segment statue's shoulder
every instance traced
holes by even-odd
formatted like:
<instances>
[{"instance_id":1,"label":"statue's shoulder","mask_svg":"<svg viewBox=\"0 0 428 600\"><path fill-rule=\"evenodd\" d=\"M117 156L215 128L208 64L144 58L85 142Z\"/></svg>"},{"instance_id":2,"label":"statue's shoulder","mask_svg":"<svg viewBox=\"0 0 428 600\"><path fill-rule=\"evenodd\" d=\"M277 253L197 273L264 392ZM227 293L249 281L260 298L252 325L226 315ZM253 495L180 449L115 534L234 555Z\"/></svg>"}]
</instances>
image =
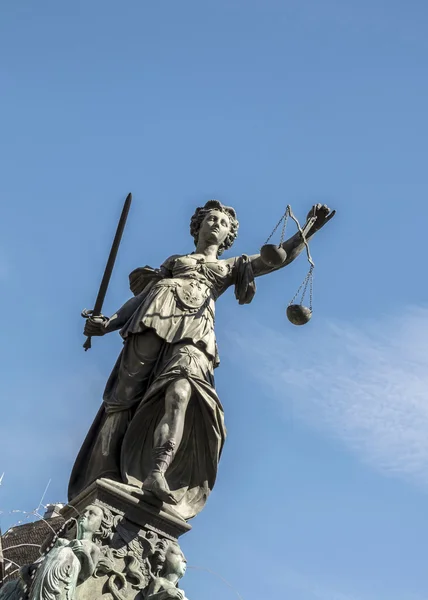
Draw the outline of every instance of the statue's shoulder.
<instances>
[{"instance_id":1,"label":"statue's shoulder","mask_svg":"<svg viewBox=\"0 0 428 600\"><path fill-rule=\"evenodd\" d=\"M169 257L162 263L161 268L162 270L162 268L166 269L171 270L176 260L182 257L184 255L179 254L175 254Z\"/></svg>"},{"instance_id":2,"label":"statue's shoulder","mask_svg":"<svg viewBox=\"0 0 428 600\"><path fill-rule=\"evenodd\" d=\"M230 272L236 275L243 266L248 264L250 259L247 255L243 254L244 255L236 256L221 260L223 262L227 265Z\"/></svg>"},{"instance_id":3,"label":"statue's shoulder","mask_svg":"<svg viewBox=\"0 0 428 600\"><path fill-rule=\"evenodd\" d=\"M149 283L163 278L162 269L155 269L149 266L143 266L135 269L130 273L129 278L130 289L135 296L141 293L146 287Z\"/></svg>"}]
</instances>

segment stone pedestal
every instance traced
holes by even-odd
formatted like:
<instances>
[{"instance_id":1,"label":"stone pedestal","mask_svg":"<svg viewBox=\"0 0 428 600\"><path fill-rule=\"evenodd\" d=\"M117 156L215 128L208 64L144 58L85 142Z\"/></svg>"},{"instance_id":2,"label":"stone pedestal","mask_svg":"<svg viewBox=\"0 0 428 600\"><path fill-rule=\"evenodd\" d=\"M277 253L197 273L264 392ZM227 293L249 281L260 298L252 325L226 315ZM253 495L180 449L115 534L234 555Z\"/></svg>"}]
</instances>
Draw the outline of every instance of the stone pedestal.
<instances>
[{"instance_id":1,"label":"stone pedestal","mask_svg":"<svg viewBox=\"0 0 428 600\"><path fill-rule=\"evenodd\" d=\"M61 510L61 514L65 519L78 518L87 506L95 503L111 511L116 519L119 518L156 533L167 539L176 540L183 534L191 530L191 526L171 507L159 501L151 495L147 495L135 488L106 479L100 479L95 482Z\"/></svg>"},{"instance_id":2,"label":"stone pedestal","mask_svg":"<svg viewBox=\"0 0 428 600\"><path fill-rule=\"evenodd\" d=\"M0 591L0 600L167 600L171 599L186 600L184 592L177 587L186 570L186 562L178 543L178 538L192 528L172 507L161 503L155 498L131 487L105 479L99 479L60 511L66 522L55 537L49 536L44 544L42 556L36 562L21 569L20 578L3 587Z\"/></svg>"},{"instance_id":3,"label":"stone pedestal","mask_svg":"<svg viewBox=\"0 0 428 600\"><path fill-rule=\"evenodd\" d=\"M107 480L101 479L91 485L61 511L63 517L67 520L79 519L90 506L97 506L103 510L104 518L99 532L94 533L94 542L100 549L93 574L76 584L73 600L142 600L150 596L150 587L157 576L161 576L168 548L173 547L179 550L177 541L180 536L190 530L191 526L178 515L172 508L133 488ZM174 595L178 591L174 585L174 592L164 598L184 597L184 593L180 591L178 596Z\"/></svg>"}]
</instances>

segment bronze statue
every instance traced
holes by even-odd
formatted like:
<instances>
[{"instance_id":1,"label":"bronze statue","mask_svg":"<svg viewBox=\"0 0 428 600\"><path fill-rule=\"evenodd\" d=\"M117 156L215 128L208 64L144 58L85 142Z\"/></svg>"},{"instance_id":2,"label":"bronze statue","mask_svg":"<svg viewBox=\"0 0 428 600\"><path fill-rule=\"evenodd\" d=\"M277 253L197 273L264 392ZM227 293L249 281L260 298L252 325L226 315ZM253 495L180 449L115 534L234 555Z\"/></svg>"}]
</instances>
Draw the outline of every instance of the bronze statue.
<instances>
[{"instance_id":1,"label":"bronze statue","mask_svg":"<svg viewBox=\"0 0 428 600\"><path fill-rule=\"evenodd\" d=\"M158 270L147 267L137 269L130 274L130 286L134 296L110 318L91 316L87 321L84 332L88 336L100 336L119 330L125 344L105 388L102 405L81 449L72 472L69 489L70 501L95 479L106 478L133 486L170 505L186 520L196 515L203 507L216 479L217 467L225 438L223 409L214 387L214 370L219 363L214 327L215 302L229 287L234 286L235 296L240 304L250 303L255 293L254 278L268 274L291 263L305 247L305 243L335 215L326 205L316 204L308 215L306 225L295 235L281 244L287 259L279 266L268 266L259 255L220 259L221 254L231 247L237 235L238 223L234 209L211 200L196 210L191 220L190 230L195 242L195 251L183 256L170 256Z\"/></svg>"}]
</instances>

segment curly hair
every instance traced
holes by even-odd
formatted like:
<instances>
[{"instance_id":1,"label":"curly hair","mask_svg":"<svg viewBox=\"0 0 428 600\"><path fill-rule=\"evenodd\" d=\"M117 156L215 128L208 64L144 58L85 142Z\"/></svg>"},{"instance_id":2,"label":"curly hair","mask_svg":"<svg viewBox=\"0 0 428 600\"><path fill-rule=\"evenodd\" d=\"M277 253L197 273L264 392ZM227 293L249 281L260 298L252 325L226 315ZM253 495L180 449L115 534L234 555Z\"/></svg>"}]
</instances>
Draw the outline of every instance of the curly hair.
<instances>
[{"instance_id":1,"label":"curly hair","mask_svg":"<svg viewBox=\"0 0 428 600\"><path fill-rule=\"evenodd\" d=\"M154 551L152 555L151 560L153 571L152 573L154 577L164 576L167 568L167 554L171 547L177 548L181 552L180 546L176 541L166 540L160 540L156 545Z\"/></svg>"},{"instance_id":2,"label":"curly hair","mask_svg":"<svg viewBox=\"0 0 428 600\"><path fill-rule=\"evenodd\" d=\"M165 565L167 552L169 547L172 542L168 540L160 540L156 545L151 558L153 573L154 576L159 576L163 570Z\"/></svg>"},{"instance_id":3,"label":"curly hair","mask_svg":"<svg viewBox=\"0 0 428 600\"><path fill-rule=\"evenodd\" d=\"M211 211L216 210L223 212L229 217L230 223L230 231L225 240L220 246L218 250L218 254L219 256L226 250L232 246L237 236L239 224L237 219L235 210L231 207L225 206L218 200L210 200L202 207L198 207L191 219L190 226L190 232L194 240L196 246L198 242L200 228L202 223L205 218Z\"/></svg>"},{"instance_id":4,"label":"curly hair","mask_svg":"<svg viewBox=\"0 0 428 600\"><path fill-rule=\"evenodd\" d=\"M113 529L115 520L113 514L107 507L102 506L98 504L94 504L103 511L103 516L100 528L96 533L95 531L94 537L102 540L110 539L112 535L112 527Z\"/></svg>"}]
</instances>

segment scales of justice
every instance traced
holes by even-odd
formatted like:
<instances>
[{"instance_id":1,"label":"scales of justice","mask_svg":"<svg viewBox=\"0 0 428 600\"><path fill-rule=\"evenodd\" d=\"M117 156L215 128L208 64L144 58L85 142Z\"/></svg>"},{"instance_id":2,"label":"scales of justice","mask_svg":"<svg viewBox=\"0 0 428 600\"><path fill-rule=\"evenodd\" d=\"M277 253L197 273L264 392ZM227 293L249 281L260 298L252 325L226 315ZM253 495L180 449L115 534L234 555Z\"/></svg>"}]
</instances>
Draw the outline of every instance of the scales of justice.
<instances>
[{"instance_id":1,"label":"scales of justice","mask_svg":"<svg viewBox=\"0 0 428 600\"><path fill-rule=\"evenodd\" d=\"M287 266L304 250L310 269L286 310L289 321L298 326L308 323L312 315L313 264L308 241L333 218L335 212L320 204L312 206L302 227L289 206L258 254L222 259L223 252L231 248L238 232L238 220L234 209L212 199L197 209L191 218L190 231L196 248L185 255L170 255L158 269L147 266L136 269L128 276L132 297L110 318L102 314L103 303L132 201L131 193L126 199L94 307L81 313L85 318L85 351L91 347L91 338L118 331L123 340L123 347L105 387L102 403L77 457L70 477L69 502L62 511L64 526L49 543L39 561L22 569L20 579L0 589L0 600L99 600L149 600L187 599L178 583L186 571L186 561L178 543L178 537L191 529L189 521L202 510L214 485L226 434L223 408L214 386L214 369L220 364L214 329L215 303L231 287L239 304L248 304L253 300L256 290L255 280ZM286 226L290 219L296 224L297 232L286 240ZM281 232L278 244L271 241L280 226ZM309 290L309 306L303 305Z\"/></svg>"}]
</instances>

